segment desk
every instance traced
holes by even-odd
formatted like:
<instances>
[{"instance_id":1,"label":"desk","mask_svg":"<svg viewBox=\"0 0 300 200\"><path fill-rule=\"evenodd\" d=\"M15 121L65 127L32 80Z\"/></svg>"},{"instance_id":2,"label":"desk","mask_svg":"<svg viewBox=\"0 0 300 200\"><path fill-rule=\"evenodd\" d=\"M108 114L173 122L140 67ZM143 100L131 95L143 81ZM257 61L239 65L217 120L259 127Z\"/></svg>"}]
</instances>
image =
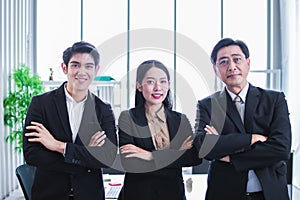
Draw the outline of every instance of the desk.
<instances>
[{"instance_id":1,"label":"desk","mask_svg":"<svg viewBox=\"0 0 300 200\"><path fill-rule=\"evenodd\" d=\"M207 174L184 174L183 177L185 185L186 195L187 200L204 200L205 198L205 194L207 186ZM104 185L106 188L106 192L109 187L109 183L114 183L119 184L117 183L123 184L124 176L124 175L117 174L115 175L103 174ZM111 200L113 199L108 199Z\"/></svg>"}]
</instances>

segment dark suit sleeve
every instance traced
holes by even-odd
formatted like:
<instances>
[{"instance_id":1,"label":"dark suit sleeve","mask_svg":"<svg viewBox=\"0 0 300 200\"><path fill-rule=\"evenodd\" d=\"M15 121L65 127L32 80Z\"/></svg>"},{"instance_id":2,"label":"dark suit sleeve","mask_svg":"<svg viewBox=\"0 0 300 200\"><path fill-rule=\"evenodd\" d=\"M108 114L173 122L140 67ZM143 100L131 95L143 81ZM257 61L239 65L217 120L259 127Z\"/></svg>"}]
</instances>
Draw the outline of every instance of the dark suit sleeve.
<instances>
[{"instance_id":1,"label":"dark suit sleeve","mask_svg":"<svg viewBox=\"0 0 300 200\"><path fill-rule=\"evenodd\" d=\"M268 137L267 141L263 142L259 142L253 145L252 146L251 150L233 155L231 155L231 161L237 170L244 170L249 169L260 168L272 165L280 161L289 159L290 152L291 148L291 127L289 117L289 113L285 97L283 93L274 93L278 95L273 95L268 103L262 103L266 109L263 109L269 111L265 113L259 121L257 116L253 119L259 123L253 125L253 133L262 134ZM270 102L274 102L273 104Z\"/></svg>"},{"instance_id":2,"label":"dark suit sleeve","mask_svg":"<svg viewBox=\"0 0 300 200\"><path fill-rule=\"evenodd\" d=\"M90 147L85 144L81 145L70 143L67 144L66 152L65 157L65 162L86 167L93 168L104 168L112 166L113 163L116 157L117 149L117 142L116 133L115 118L112 110L110 104L103 104L100 111L95 112L101 112L101 119L98 119L101 126L104 131L105 131L106 137L104 145L100 147ZM98 130L94 130L93 133L97 131ZM89 137L88 140L89 142Z\"/></svg>"},{"instance_id":3,"label":"dark suit sleeve","mask_svg":"<svg viewBox=\"0 0 300 200\"><path fill-rule=\"evenodd\" d=\"M231 154L244 151L250 148L251 140L251 134L232 133L225 135L216 135L206 134L204 129L206 125L211 125L211 106L210 99L206 99L202 101L198 101L196 115L195 131L196 135L194 142L194 144L198 151L200 157L204 157L209 160L218 159ZM224 123L225 122L213 125L220 134Z\"/></svg>"},{"instance_id":4,"label":"dark suit sleeve","mask_svg":"<svg viewBox=\"0 0 300 200\"><path fill-rule=\"evenodd\" d=\"M186 115L182 114L181 113L180 122L179 120L175 120L179 125L178 129L175 134L175 137L172 139L171 144L171 148L169 149L154 151L152 152L153 154L155 164L160 168L163 167L172 168L176 168L193 166L198 165L202 162L202 158L199 158L198 153L195 147L194 146L190 149L186 150L178 150L181 146L185 139L191 136L191 139L194 139L194 134L190 123Z\"/></svg>"},{"instance_id":5,"label":"dark suit sleeve","mask_svg":"<svg viewBox=\"0 0 300 200\"><path fill-rule=\"evenodd\" d=\"M25 133L29 132L25 127L29 125L33 121L41 123L49 130L49 123L45 122L45 110L43 102L41 102L41 96L34 96L28 108L25 121L23 132L23 152L25 160L28 164L51 170L67 172L73 172L74 168L73 165L68 164L64 162L64 157L60 153L51 151L44 147L41 143L33 142L29 142L27 136L26 138ZM83 169L77 169L74 171L81 170ZM56 125L59 126L59 124Z\"/></svg>"},{"instance_id":6,"label":"dark suit sleeve","mask_svg":"<svg viewBox=\"0 0 300 200\"><path fill-rule=\"evenodd\" d=\"M128 112L122 112L119 119L119 140L120 146L127 144L132 144L144 149L148 151L152 151L153 159L152 161L146 161L141 159L135 158L125 158L125 156L121 154L121 158L122 164L124 168L127 172L150 172L156 171L163 168L180 168L186 166L191 166L200 164L202 160L198 158L197 152L195 148L189 150L183 151L178 150L181 145L185 139L189 136L193 136L191 125L187 119L183 114L182 123L180 123L180 120L177 120L178 124L181 124L178 129L176 135L171 142L171 149L159 150L154 150L154 146L145 145L145 143L152 144L152 140L151 137L147 138L140 138L133 136L137 131L135 128L136 124L132 121ZM147 127L145 127L144 130L145 132ZM144 129L138 129L141 131Z\"/></svg>"}]
</instances>

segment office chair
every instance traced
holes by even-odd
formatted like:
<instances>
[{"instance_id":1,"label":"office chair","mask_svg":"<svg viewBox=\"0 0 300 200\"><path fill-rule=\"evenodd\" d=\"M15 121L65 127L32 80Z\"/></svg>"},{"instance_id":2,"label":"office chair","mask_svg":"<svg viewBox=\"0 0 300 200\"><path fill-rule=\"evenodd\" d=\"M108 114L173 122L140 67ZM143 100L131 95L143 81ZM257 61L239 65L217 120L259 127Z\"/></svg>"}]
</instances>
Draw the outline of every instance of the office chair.
<instances>
[{"instance_id":1,"label":"office chair","mask_svg":"<svg viewBox=\"0 0 300 200\"><path fill-rule=\"evenodd\" d=\"M31 189L33 184L35 173L36 167L26 164L22 164L16 168L16 175L17 177L23 192L24 196L26 200L31 200Z\"/></svg>"}]
</instances>

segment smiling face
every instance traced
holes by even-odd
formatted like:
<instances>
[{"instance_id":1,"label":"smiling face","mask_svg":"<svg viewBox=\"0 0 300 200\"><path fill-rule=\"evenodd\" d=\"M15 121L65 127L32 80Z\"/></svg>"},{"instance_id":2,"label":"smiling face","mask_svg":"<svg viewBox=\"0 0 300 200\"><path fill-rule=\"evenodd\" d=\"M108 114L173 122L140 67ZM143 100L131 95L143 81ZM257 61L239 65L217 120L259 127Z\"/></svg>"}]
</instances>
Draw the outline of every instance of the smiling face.
<instances>
[{"instance_id":1,"label":"smiling face","mask_svg":"<svg viewBox=\"0 0 300 200\"><path fill-rule=\"evenodd\" d=\"M248 58L246 59L244 54L238 45L231 45L231 46L227 46L220 49L217 54L217 58L216 63L213 67L216 75L226 84L228 89L232 92L236 94L237 94L246 86L248 73L250 69L250 59Z\"/></svg>"},{"instance_id":2,"label":"smiling face","mask_svg":"<svg viewBox=\"0 0 300 200\"><path fill-rule=\"evenodd\" d=\"M67 89L71 96L72 96L79 93L85 95L87 94L88 90L88 89L99 69L99 65L95 67L95 62L92 56L88 53L75 53L71 58L67 66L63 63L62 66L63 71L67 76L68 80L67 85Z\"/></svg>"},{"instance_id":3,"label":"smiling face","mask_svg":"<svg viewBox=\"0 0 300 200\"><path fill-rule=\"evenodd\" d=\"M164 71L154 66L149 69L146 73L141 83L141 84L137 82L137 88L143 95L146 101L145 106L149 108L151 107L160 108L163 102L167 95L168 90L170 85L168 80L167 75Z\"/></svg>"}]
</instances>

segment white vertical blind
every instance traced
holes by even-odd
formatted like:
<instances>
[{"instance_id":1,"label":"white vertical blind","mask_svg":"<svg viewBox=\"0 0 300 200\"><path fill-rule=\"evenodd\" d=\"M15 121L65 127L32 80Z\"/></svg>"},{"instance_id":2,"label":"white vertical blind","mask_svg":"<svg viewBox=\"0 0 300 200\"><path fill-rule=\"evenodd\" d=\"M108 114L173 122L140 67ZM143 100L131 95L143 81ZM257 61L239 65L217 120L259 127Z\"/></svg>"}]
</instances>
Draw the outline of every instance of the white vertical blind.
<instances>
[{"instance_id":1,"label":"white vertical blind","mask_svg":"<svg viewBox=\"0 0 300 200\"><path fill-rule=\"evenodd\" d=\"M35 10L29 10L35 7L34 6L35 0L0 0L1 21L0 26L1 26L0 39L1 48L0 61L1 62L0 71L1 76L0 83L0 100L2 106L3 100L8 94L10 90L14 87L12 82L10 82L9 77L14 69L18 67L22 62L30 67L33 61L32 57L33 53L33 43L32 38L35 37L32 27L33 20L32 15ZM4 126L3 120L4 116L4 109L1 105L0 110L0 154L1 161L0 164L0 198L3 199L18 186L18 183L15 174L15 168L23 162L23 158L22 154L19 154L14 151L15 144L6 143L5 140L10 130L9 128Z\"/></svg>"},{"instance_id":2,"label":"white vertical blind","mask_svg":"<svg viewBox=\"0 0 300 200\"><path fill-rule=\"evenodd\" d=\"M294 150L293 169L293 182L292 195L293 199L300 199L300 173L299 169L300 163L300 144L299 139L300 125L299 121L300 117L300 103L299 90L299 78L300 70L298 60L299 62L300 44L300 1L298 0L285 0L280 2L280 10L281 16L280 20L281 26L280 28L282 37L281 46L282 44L282 55L283 79L284 81L283 86L286 92L287 99L290 113L290 117L292 126L292 150Z\"/></svg>"}]
</instances>

